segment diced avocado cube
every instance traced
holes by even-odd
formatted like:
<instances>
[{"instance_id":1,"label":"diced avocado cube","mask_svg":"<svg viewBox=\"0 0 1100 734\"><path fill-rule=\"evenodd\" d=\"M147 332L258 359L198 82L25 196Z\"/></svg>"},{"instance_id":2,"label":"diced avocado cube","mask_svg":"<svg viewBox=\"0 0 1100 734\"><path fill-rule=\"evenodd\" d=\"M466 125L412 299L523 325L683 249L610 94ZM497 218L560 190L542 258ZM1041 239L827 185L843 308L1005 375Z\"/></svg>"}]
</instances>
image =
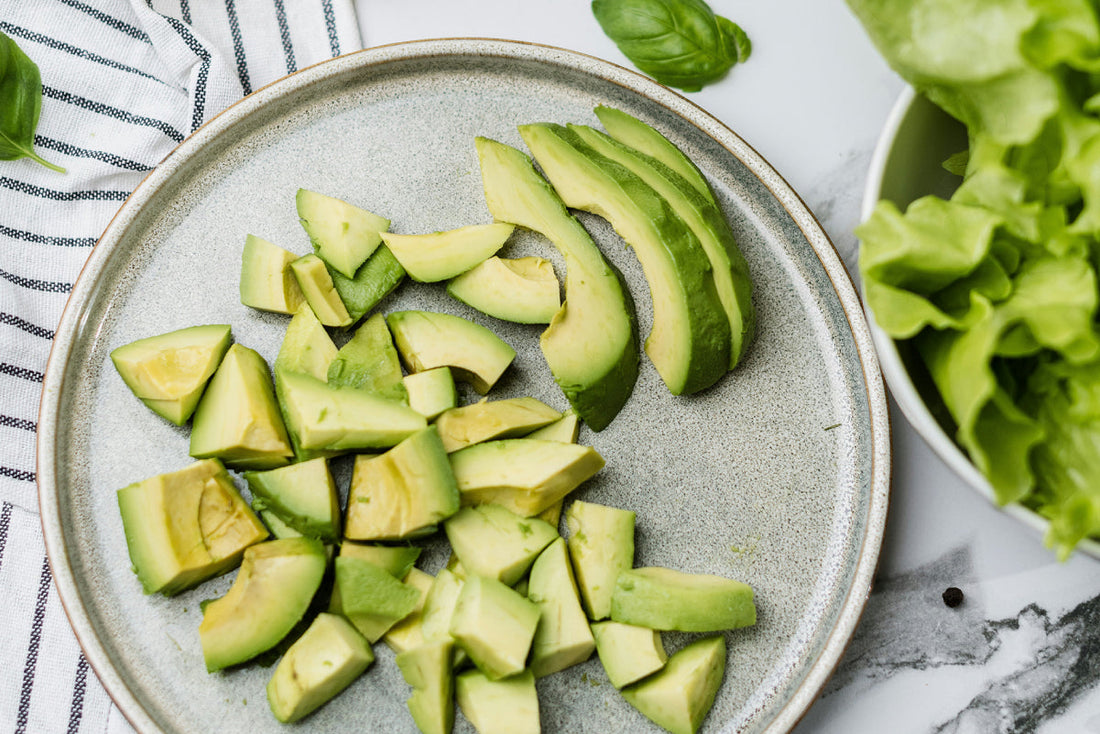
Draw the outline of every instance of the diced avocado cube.
<instances>
[{"instance_id":1,"label":"diced avocado cube","mask_svg":"<svg viewBox=\"0 0 1100 734\"><path fill-rule=\"evenodd\" d=\"M621 690L623 698L648 718L673 734L695 734L712 706L724 674L726 662L725 637L717 636L696 641L671 656L663 669L638 683Z\"/></svg>"},{"instance_id":2,"label":"diced avocado cube","mask_svg":"<svg viewBox=\"0 0 1100 734\"><path fill-rule=\"evenodd\" d=\"M401 580L411 571L421 551L419 547L407 546L391 546L367 545L350 542L342 542L339 549L339 557L354 558L374 564L388 573L396 579ZM329 610L336 613L342 613L343 607L339 579L334 576L329 606Z\"/></svg>"},{"instance_id":3,"label":"diced avocado cube","mask_svg":"<svg viewBox=\"0 0 1100 734\"><path fill-rule=\"evenodd\" d=\"M267 697L274 717L285 724L298 721L314 711L340 693L368 668L374 659L373 651L364 637L344 618L335 614L320 613L301 637L291 645L277 666L267 686Z\"/></svg>"},{"instance_id":4,"label":"diced avocado cube","mask_svg":"<svg viewBox=\"0 0 1100 734\"><path fill-rule=\"evenodd\" d=\"M569 443L576 443L579 433L579 418L571 409L564 413L560 419L526 435L526 438L545 440L554 440Z\"/></svg>"},{"instance_id":5,"label":"diced avocado cube","mask_svg":"<svg viewBox=\"0 0 1100 734\"><path fill-rule=\"evenodd\" d=\"M429 641L453 639L449 631L455 604L464 582L448 569L444 568L439 571L426 597L422 617L422 629L425 639Z\"/></svg>"},{"instance_id":6,"label":"diced avocado cube","mask_svg":"<svg viewBox=\"0 0 1100 734\"><path fill-rule=\"evenodd\" d=\"M384 398L407 403L408 395L402 380L402 372L399 359L384 318L381 314L376 314L359 327L353 336L339 351L329 366L327 381L330 385L360 388Z\"/></svg>"},{"instance_id":7,"label":"diced avocado cube","mask_svg":"<svg viewBox=\"0 0 1100 734\"><path fill-rule=\"evenodd\" d=\"M612 599L611 618L615 621L657 629L702 632L734 629L755 624L756 615L752 588L744 583L718 576L703 574L689 574L665 568L649 567L621 571L618 577Z\"/></svg>"},{"instance_id":8,"label":"diced avocado cube","mask_svg":"<svg viewBox=\"0 0 1100 734\"><path fill-rule=\"evenodd\" d=\"M146 594L160 592L171 596L231 569L239 563L245 548L266 539L267 531L241 497L221 462L214 460L202 460L178 471L158 475L120 489L117 494L130 560Z\"/></svg>"},{"instance_id":9,"label":"diced avocado cube","mask_svg":"<svg viewBox=\"0 0 1100 734\"><path fill-rule=\"evenodd\" d=\"M559 527L564 500L560 499L536 515L535 517L544 521L556 528Z\"/></svg>"},{"instance_id":10,"label":"diced avocado cube","mask_svg":"<svg viewBox=\"0 0 1100 734\"><path fill-rule=\"evenodd\" d=\"M194 414L190 443L190 455L196 458L218 458L233 468L264 470L286 465L294 454L279 410L267 364L259 353L235 343L228 351L211 380Z\"/></svg>"},{"instance_id":11,"label":"diced avocado cube","mask_svg":"<svg viewBox=\"0 0 1100 734\"><path fill-rule=\"evenodd\" d=\"M307 303L303 303L289 323L284 339L274 365L275 389L280 408L297 462L319 457L337 455L337 451L308 450L303 448L299 436L299 430L286 410L285 375L295 373L308 375L323 381L327 379L328 369L338 350L325 329Z\"/></svg>"},{"instance_id":12,"label":"diced avocado cube","mask_svg":"<svg viewBox=\"0 0 1100 734\"><path fill-rule=\"evenodd\" d=\"M560 286L550 262L539 257L527 257L515 259L504 259L494 256L450 281L446 291L454 298L488 315L511 322L535 324L549 324L560 308Z\"/></svg>"},{"instance_id":13,"label":"diced avocado cube","mask_svg":"<svg viewBox=\"0 0 1100 734\"><path fill-rule=\"evenodd\" d=\"M335 560L335 579L340 588L340 610L371 643L376 642L395 624L414 611L421 594L416 588L405 584L374 564L354 557L338 556Z\"/></svg>"},{"instance_id":14,"label":"diced avocado cube","mask_svg":"<svg viewBox=\"0 0 1100 734\"><path fill-rule=\"evenodd\" d=\"M311 254L295 260L289 266L306 300L323 325L337 327L347 326L352 323L352 319L336 290L329 272L322 261L317 255Z\"/></svg>"},{"instance_id":15,"label":"diced avocado cube","mask_svg":"<svg viewBox=\"0 0 1100 734\"><path fill-rule=\"evenodd\" d=\"M280 642L303 617L321 583L328 561L324 547L319 540L307 538L288 538L269 541L252 546L245 551L239 573L226 595L207 604L204 609L199 635L207 670L211 672L242 663L270 649Z\"/></svg>"},{"instance_id":16,"label":"diced avocado cube","mask_svg":"<svg viewBox=\"0 0 1100 734\"><path fill-rule=\"evenodd\" d=\"M540 608L540 618L532 646L530 670L537 677L543 677L567 668L588 659L595 648L595 642L586 617L580 603L564 540L559 537L543 551L532 566L526 596Z\"/></svg>"},{"instance_id":17,"label":"diced avocado cube","mask_svg":"<svg viewBox=\"0 0 1100 734\"><path fill-rule=\"evenodd\" d=\"M576 500L566 512L566 523L569 534L568 545L582 599L590 619L597 620L607 618L611 613L611 601L619 573L633 568L635 512Z\"/></svg>"},{"instance_id":18,"label":"diced avocado cube","mask_svg":"<svg viewBox=\"0 0 1100 734\"><path fill-rule=\"evenodd\" d=\"M207 325L186 328L163 334L138 340L117 348L110 353L112 361L123 380L135 395L157 414L178 425L183 425L191 416L199 402L208 381L217 369L230 345L231 331L229 325Z\"/></svg>"},{"instance_id":19,"label":"diced avocado cube","mask_svg":"<svg viewBox=\"0 0 1100 734\"><path fill-rule=\"evenodd\" d=\"M388 630L382 640L396 653L400 653L417 647L425 643L422 628L422 613L427 595L434 582L434 577L416 568L411 568L402 581L419 592L419 596L413 611L407 616Z\"/></svg>"},{"instance_id":20,"label":"diced avocado cube","mask_svg":"<svg viewBox=\"0 0 1100 734\"><path fill-rule=\"evenodd\" d=\"M381 233L389 228L390 221L342 200L300 188L296 196L296 205L299 218L317 253L324 261L348 278L354 278L357 270L375 250L381 242Z\"/></svg>"},{"instance_id":21,"label":"diced avocado cube","mask_svg":"<svg viewBox=\"0 0 1100 734\"><path fill-rule=\"evenodd\" d=\"M591 626L600 660L612 685L621 689L663 668L667 660L660 633L652 629L610 621L604 621L591 624Z\"/></svg>"},{"instance_id":22,"label":"diced avocado cube","mask_svg":"<svg viewBox=\"0 0 1100 734\"><path fill-rule=\"evenodd\" d=\"M423 734L451 734L454 722L454 678L452 670L453 643L449 640L428 643L399 653L395 661L405 680L413 689L407 704L416 725Z\"/></svg>"},{"instance_id":23,"label":"diced avocado cube","mask_svg":"<svg viewBox=\"0 0 1100 734\"><path fill-rule=\"evenodd\" d=\"M444 523L444 528L454 553L470 575L479 575L498 580L507 585L515 584L527 571L543 549L558 537L556 529L544 521L533 518L524 518L499 505L488 504L461 509Z\"/></svg>"},{"instance_id":24,"label":"diced avocado cube","mask_svg":"<svg viewBox=\"0 0 1100 734\"><path fill-rule=\"evenodd\" d=\"M298 256L264 239L248 234L242 255L242 266L240 280L240 300L243 305L270 312L293 314L305 300L304 296L289 266Z\"/></svg>"},{"instance_id":25,"label":"diced avocado cube","mask_svg":"<svg viewBox=\"0 0 1100 734\"><path fill-rule=\"evenodd\" d=\"M468 576L459 594L449 630L457 645L464 649L480 670L495 681L524 671L540 616L539 607L507 586L494 579L475 575Z\"/></svg>"},{"instance_id":26,"label":"diced avocado cube","mask_svg":"<svg viewBox=\"0 0 1100 734\"><path fill-rule=\"evenodd\" d=\"M410 407L423 415L429 421L433 420L443 412L456 406L458 401L458 395L450 368L445 366L407 375L402 379L407 391Z\"/></svg>"},{"instance_id":27,"label":"diced avocado cube","mask_svg":"<svg viewBox=\"0 0 1100 734\"><path fill-rule=\"evenodd\" d=\"M338 540L340 536L340 510L338 493L326 459L319 458L263 472L245 472L244 477L255 497L262 497L265 501L267 510L277 515L291 527L304 535L330 541Z\"/></svg>"},{"instance_id":28,"label":"diced avocado cube","mask_svg":"<svg viewBox=\"0 0 1100 734\"><path fill-rule=\"evenodd\" d=\"M423 311L402 311L389 314L387 321L402 359L409 371L414 373L443 366L451 367L455 380L469 382L480 395L487 393L515 358L515 350L485 327L454 315Z\"/></svg>"},{"instance_id":29,"label":"diced avocado cube","mask_svg":"<svg viewBox=\"0 0 1100 734\"><path fill-rule=\"evenodd\" d=\"M386 232L381 233L382 240L412 279L422 282L435 282L452 278L469 270L493 255L502 247L512 233L514 225L501 223L464 226L453 230L423 234L397 234Z\"/></svg>"},{"instance_id":30,"label":"diced avocado cube","mask_svg":"<svg viewBox=\"0 0 1100 734\"><path fill-rule=\"evenodd\" d=\"M521 397L491 401L482 400L474 404L453 408L440 414L436 420L436 426L439 431L445 449L450 453L474 444L494 439L522 436L561 418L561 413L533 397Z\"/></svg>"},{"instance_id":31,"label":"diced avocado cube","mask_svg":"<svg viewBox=\"0 0 1100 734\"><path fill-rule=\"evenodd\" d=\"M405 279L404 270L386 247L380 245L358 270L353 278L348 278L333 268L329 268L334 286L354 323L375 307Z\"/></svg>"},{"instance_id":32,"label":"diced avocado cube","mask_svg":"<svg viewBox=\"0 0 1100 734\"><path fill-rule=\"evenodd\" d=\"M529 671L501 680L492 680L479 671L475 670L457 675L455 681L455 694L457 702L463 713L479 734L540 734L539 705L534 676Z\"/></svg>"}]
</instances>

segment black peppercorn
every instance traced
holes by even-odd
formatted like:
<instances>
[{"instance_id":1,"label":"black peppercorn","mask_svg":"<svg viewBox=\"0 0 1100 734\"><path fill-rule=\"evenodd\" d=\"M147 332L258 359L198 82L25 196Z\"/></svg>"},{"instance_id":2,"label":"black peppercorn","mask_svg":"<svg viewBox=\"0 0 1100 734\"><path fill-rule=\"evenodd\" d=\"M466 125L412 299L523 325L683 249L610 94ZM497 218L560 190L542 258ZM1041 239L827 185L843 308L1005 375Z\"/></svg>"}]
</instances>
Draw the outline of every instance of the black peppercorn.
<instances>
[{"instance_id":1,"label":"black peppercorn","mask_svg":"<svg viewBox=\"0 0 1100 734\"><path fill-rule=\"evenodd\" d=\"M958 587L950 587L943 592L942 597L944 604L950 608L954 608L960 605L964 599L964 594Z\"/></svg>"}]
</instances>

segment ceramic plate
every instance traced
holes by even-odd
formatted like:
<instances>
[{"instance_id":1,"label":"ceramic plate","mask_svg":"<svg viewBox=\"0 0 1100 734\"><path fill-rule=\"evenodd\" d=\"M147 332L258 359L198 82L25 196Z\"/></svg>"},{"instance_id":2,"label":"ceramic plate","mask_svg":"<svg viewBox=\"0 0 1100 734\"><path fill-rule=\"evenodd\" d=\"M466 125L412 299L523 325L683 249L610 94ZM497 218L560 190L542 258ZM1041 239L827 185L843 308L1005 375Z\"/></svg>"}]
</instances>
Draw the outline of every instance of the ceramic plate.
<instances>
[{"instance_id":1,"label":"ceramic plate","mask_svg":"<svg viewBox=\"0 0 1100 734\"><path fill-rule=\"evenodd\" d=\"M269 713L264 691L271 669L255 666L213 675L205 673L197 634L201 601L225 593L232 574L173 598L143 596L128 557L114 491L128 483L188 465L188 432L157 418L129 393L109 362L109 350L135 339L199 323L232 323L235 340L275 359L288 318L255 312L238 303L239 255L248 232L305 255L310 249L294 210L299 186L347 199L392 219L394 232L429 232L488 220L474 144L478 134L521 146L516 124L547 121L596 124L594 106L614 105L653 124L687 152L708 176L748 258L755 281L759 331L745 362L715 387L691 398L671 396L646 360L629 403L607 430L580 435L606 458L607 466L576 495L638 512L636 565L660 565L739 578L756 588L759 624L728 634L728 670L705 731L786 732L808 708L841 655L867 597L881 539L888 496L889 440L883 387L857 294L826 236L796 194L743 140L682 97L630 71L568 51L510 42L463 39L411 43L373 49L318 65L255 93L198 131L143 182L106 231L72 293L48 368L41 414L38 474L47 547L58 589L87 657L128 719L142 732L286 732ZM538 683L544 732L657 731L621 699L594 658ZM388 648L379 643L376 663L350 689L309 719L309 731L416 731L404 704L408 693ZM382 302L381 309L427 308L460 314L490 327L518 350L517 360L493 397L529 395L566 408L538 350L539 328L494 321L448 298L442 287L412 284ZM625 277L637 304L642 336L651 324L649 295L637 261L602 220L581 218ZM554 254L548 244L531 233L518 235L506 254ZM432 573L445 561L439 542L420 564ZM670 652L690 637L665 635ZM473 731L460 717L456 732Z\"/></svg>"}]
</instances>

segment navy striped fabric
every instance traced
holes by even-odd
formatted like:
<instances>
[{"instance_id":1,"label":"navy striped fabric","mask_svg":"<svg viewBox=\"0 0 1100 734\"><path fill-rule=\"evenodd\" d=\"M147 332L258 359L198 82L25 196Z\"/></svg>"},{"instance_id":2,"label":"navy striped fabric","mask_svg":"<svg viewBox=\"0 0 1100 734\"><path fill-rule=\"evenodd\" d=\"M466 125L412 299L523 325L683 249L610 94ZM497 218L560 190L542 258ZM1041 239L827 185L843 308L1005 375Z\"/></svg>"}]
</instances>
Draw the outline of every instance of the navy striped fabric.
<instances>
[{"instance_id":1,"label":"navy striped fabric","mask_svg":"<svg viewBox=\"0 0 1100 734\"><path fill-rule=\"evenodd\" d=\"M58 174L28 160L0 162L0 597L6 609L0 639L0 731L21 734L130 731L80 653L53 586L41 538L36 495L34 451L38 401L54 329L86 257L121 203L149 172L198 126L244 95L305 66L361 48L353 0L0 0L0 28L40 67L43 85L42 113L35 141L38 154L68 171Z\"/></svg>"}]
</instances>

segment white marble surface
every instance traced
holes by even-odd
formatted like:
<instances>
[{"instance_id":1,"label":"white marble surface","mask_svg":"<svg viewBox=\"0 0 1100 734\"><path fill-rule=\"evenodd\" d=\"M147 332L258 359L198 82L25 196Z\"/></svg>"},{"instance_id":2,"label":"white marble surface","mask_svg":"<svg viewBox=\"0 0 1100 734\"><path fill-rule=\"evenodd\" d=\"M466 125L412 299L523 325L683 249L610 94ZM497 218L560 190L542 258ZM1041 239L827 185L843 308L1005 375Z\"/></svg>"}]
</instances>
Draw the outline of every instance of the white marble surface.
<instances>
[{"instance_id":1,"label":"white marble surface","mask_svg":"<svg viewBox=\"0 0 1100 734\"><path fill-rule=\"evenodd\" d=\"M890 518L875 591L850 649L823 695L796 730L800 734L827 732L982 732L1100 732L1100 561L1078 556L1060 566L1035 535L992 507L952 474L894 410L894 465ZM725 80L688 97L734 129L776 167L815 212L850 267L854 268L857 244L851 232L857 221L865 173L879 130L903 83L887 68L841 0L711 0L712 8L742 25L754 41L753 57ZM595 23L586 0L519 2L511 0L357 0L364 44L370 46L423 38L473 36L514 39L561 46L627 65L626 61ZM947 586L960 586L967 596L963 606L948 610L939 597Z\"/></svg>"}]
</instances>

